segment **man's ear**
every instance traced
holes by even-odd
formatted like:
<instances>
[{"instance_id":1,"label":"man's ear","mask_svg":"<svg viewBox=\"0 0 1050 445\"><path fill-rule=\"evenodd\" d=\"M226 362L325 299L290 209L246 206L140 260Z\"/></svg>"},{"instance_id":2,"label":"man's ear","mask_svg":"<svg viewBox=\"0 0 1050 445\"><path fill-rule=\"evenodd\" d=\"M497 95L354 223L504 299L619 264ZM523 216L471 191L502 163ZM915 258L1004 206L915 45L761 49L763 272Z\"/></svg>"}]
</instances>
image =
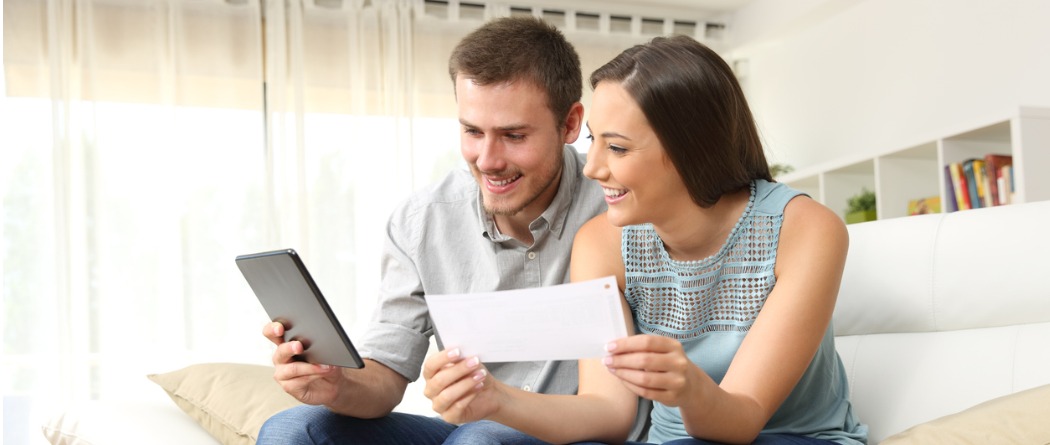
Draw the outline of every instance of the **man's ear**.
<instances>
[{"instance_id":1,"label":"man's ear","mask_svg":"<svg viewBox=\"0 0 1050 445\"><path fill-rule=\"evenodd\" d=\"M570 108L564 120L565 125L564 132L564 143L569 144L575 142L578 138L580 133L583 120L584 110L582 103L576 101Z\"/></svg>"}]
</instances>

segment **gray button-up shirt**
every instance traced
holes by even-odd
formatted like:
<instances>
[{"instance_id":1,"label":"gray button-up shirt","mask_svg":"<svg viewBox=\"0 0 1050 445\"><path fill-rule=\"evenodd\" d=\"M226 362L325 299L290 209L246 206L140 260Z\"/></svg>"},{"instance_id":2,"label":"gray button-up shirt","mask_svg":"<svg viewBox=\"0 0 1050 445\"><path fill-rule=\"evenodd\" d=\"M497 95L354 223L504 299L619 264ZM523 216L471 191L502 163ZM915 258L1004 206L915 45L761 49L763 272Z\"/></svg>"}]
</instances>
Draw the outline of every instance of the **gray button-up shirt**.
<instances>
[{"instance_id":1,"label":"gray button-up shirt","mask_svg":"<svg viewBox=\"0 0 1050 445\"><path fill-rule=\"evenodd\" d=\"M382 262L380 300L366 333L356 344L362 356L380 362L412 381L417 379L429 345L429 336L436 333L425 303L426 294L468 293L536 287L560 284L568 281L571 248L574 235L581 225L606 209L603 194L597 183L582 175L585 157L567 145L564 149L564 167L558 191L552 203L529 227L535 240L531 247L499 233L491 216L484 212L479 188L468 169L458 169L434 186L415 194L395 210L388 224ZM577 390L577 361L551 362L485 363L493 376L507 384L541 393L572 394Z\"/></svg>"}]
</instances>

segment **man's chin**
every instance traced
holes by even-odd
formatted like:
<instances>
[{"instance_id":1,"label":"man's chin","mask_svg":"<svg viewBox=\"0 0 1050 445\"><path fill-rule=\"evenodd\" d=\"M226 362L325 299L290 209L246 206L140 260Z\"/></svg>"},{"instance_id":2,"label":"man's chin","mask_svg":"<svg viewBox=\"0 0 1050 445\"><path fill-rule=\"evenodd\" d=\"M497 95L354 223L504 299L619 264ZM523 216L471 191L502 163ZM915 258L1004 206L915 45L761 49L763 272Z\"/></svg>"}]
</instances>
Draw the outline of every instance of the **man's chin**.
<instances>
[{"instance_id":1,"label":"man's chin","mask_svg":"<svg viewBox=\"0 0 1050 445\"><path fill-rule=\"evenodd\" d=\"M501 202L493 203L490 199L485 199L483 203L484 210L489 214L493 216L513 216L519 213L524 209L520 206L513 206L505 202Z\"/></svg>"},{"instance_id":2,"label":"man's chin","mask_svg":"<svg viewBox=\"0 0 1050 445\"><path fill-rule=\"evenodd\" d=\"M489 215L496 216L513 216L521 212L523 210L520 208L500 207L496 207L485 205L485 210Z\"/></svg>"}]
</instances>

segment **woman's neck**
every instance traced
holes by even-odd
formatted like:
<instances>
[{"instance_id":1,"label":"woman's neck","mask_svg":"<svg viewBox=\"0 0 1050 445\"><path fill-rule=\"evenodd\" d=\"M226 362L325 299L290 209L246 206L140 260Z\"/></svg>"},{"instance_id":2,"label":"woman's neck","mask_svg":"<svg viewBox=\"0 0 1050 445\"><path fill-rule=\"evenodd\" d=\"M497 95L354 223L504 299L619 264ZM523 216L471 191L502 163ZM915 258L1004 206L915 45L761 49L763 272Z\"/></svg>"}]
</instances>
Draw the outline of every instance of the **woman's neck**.
<instances>
[{"instance_id":1,"label":"woman's neck","mask_svg":"<svg viewBox=\"0 0 1050 445\"><path fill-rule=\"evenodd\" d=\"M746 209L750 198L750 190L746 188L742 190L723 195L715 205L708 208L703 208L693 203L687 208L677 213L673 219L659 223L654 223L654 228L664 244L665 249L673 259L681 261L691 261L704 259L717 253L722 247Z\"/></svg>"}]
</instances>

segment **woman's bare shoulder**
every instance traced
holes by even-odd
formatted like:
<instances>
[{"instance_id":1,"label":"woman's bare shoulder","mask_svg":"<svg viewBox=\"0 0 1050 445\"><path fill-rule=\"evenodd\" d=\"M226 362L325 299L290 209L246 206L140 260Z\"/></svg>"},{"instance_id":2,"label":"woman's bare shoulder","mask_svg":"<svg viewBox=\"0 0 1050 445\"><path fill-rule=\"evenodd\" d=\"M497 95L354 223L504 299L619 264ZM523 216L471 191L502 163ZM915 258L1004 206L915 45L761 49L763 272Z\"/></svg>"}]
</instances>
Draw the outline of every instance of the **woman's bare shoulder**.
<instances>
[{"instance_id":1,"label":"woman's bare shoulder","mask_svg":"<svg viewBox=\"0 0 1050 445\"><path fill-rule=\"evenodd\" d=\"M604 212L594 217L582 226L575 236L572 251L572 270L573 280L587 279L610 275L622 276L623 264L620 249L620 240L622 228L611 225Z\"/></svg>"}]
</instances>

